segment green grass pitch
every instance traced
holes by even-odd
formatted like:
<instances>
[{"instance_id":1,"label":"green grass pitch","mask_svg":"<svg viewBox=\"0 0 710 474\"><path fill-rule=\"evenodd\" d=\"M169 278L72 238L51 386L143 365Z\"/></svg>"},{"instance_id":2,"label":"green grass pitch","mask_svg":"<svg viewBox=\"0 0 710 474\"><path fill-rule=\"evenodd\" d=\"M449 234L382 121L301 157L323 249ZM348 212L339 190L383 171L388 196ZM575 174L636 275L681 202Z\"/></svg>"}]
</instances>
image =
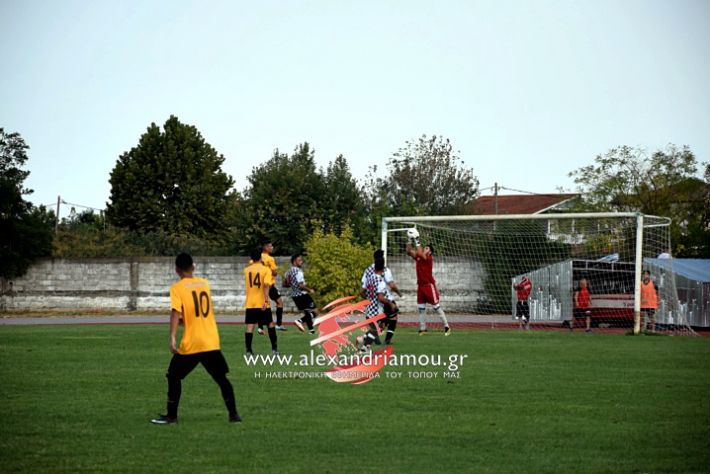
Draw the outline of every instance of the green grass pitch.
<instances>
[{"instance_id":1,"label":"green grass pitch","mask_svg":"<svg viewBox=\"0 0 710 474\"><path fill-rule=\"evenodd\" d=\"M2 472L304 472L331 473L355 472L710 472L710 339L701 337L638 337L598 334L504 331L457 331L448 339L435 332L419 338L413 329L401 328L396 335L395 353L432 354L469 354L457 380L438 377L429 381L407 377L408 368L389 369L404 373L400 379L381 378L360 386L338 384L326 379L256 379L253 372L277 369L247 367L243 359L243 326L221 326L223 350L231 367L230 375L244 423L228 424L218 388L200 366L184 381L179 425L153 427L147 420L164 411L166 391L165 370L169 361L167 326L100 326L0 327L0 464ZM279 334L282 353L300 354L308 351L307 336L292 330ZM255 335L255 352L267 353L269 339Z\"/></svg>"}]
</instances>

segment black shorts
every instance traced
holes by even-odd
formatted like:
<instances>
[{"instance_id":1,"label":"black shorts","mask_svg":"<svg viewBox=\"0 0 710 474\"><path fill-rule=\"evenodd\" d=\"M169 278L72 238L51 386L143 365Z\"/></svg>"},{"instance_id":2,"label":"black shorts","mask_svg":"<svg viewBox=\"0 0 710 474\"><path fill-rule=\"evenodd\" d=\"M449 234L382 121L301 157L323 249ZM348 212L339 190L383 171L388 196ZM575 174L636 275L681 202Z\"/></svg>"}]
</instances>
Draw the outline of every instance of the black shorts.
<instances>
[{"instance_id":1,"label":"black shorts","mask_svg":"<svg viewBox=\"0 0 710 474\"><path fill-rule=\"evenodd\" d=\"M383 311L384 313L387 317L387 319L391 319L395 318L398 314L399 310L397 304L393 302L390 304L383 304Z\"/></svg>"},{"instance_id":2,"label":"black shorts","mask_svg":"<svg viewBox=\"0 0 710 474\"><path fill-rule=\"evenodd\" d=\"M641 308L641 313L651 318L654 318L656 310L653 308Z\"/></svg>"},{"instance_id":3,"label":"black shorts","mask_svg":"<svg viewBox=\"0 0 710 474\"><path fill-rule=\"evenodd\" d=\"M269 290L269 297L271 300L276 302L281 296L276 286L271 286Z\"/></svg>"},{"instance_id":4,"label":"black shorts","mask_svg":"<svg viewBox=\"0 0 710 474\"><path fill-rule=\"evenodd\" d=\"M591 316L591 309L589 308L574 308L573 312L574 318L584 318L590 316Z\"/></svg>"},{"instance_id":5,"label":"black shorts","mask_svg":"<svg viewBox=\"0 0 710 474\"><path fill-rule=\"evenodd\" d=\"M516 315L517 317L521 317L527 319L528 321L530 317L529 304L527 300L525 301L518 301L516 307Z\"/></svg>"},{"instance_id":6,"label":"black shorts","mask_svg":"<svg viewBox=\"0 0 710 474\"><path fill-rule=\"evenodd\" d=\"M267 325L273 321L271 309L263 310L259 308L247 308L245 314L245 324L252 324Z\"/></svg>"},{"instance_id":7,"label":"black shorts","mask_svg":"<svg viewBox=\"0 0 710 474\"><path fill-rule=\"evenodd\" d=\"M302 311L308 309L312 310L316 309L315 304L310 295L307 293L302 295L292 298L294 302L298 309Z\"/></svg>"},{"instance_id":8,"label":"black shorts","mask_svg":"<svg viewBox=\"0 0 710 474\"><path fill-rule=\"evenodd\" d=\"M169 365L167 376L177 378L182 380L200 363L204 366L207 372L213 377L223 376L229 372L229 368L221 350L210 351L186 355L174 354Z\"/></svg>"}]
</instances>

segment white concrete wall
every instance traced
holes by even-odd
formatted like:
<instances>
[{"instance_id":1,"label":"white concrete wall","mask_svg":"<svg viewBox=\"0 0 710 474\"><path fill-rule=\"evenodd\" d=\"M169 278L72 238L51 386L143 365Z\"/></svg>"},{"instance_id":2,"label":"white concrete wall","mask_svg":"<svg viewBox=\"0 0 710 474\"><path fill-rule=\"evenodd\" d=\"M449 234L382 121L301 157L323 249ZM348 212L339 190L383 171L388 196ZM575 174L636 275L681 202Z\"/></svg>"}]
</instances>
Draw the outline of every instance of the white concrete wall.
<instances>
[{"instance_id":1,"label":"white concrete wall","mask_svg":"<svg viewBox=\"0 0 710 474\"><path fill-rule=\"evenodd\" d=\"M49 309L72 310L161 310L169 307L169 287L176 279L173 257L147 257L130 259L114 258L88 259L47 259L35 263L23 277L4 283L0 303L0 311ZM442 306L449 311L470 311L482 289L482 271L480 263L467 259L441 257L435 260L434 272L442 298ZM244 284L243 269L249 259L245 257L195 257L196 275L208 278L211 282L214 305L221 312L242 312L244 301ZM399 306L405 311L416 311L416 275L413 261L407 257L392 258L388 263L400 288L405 295ZM276 257L280 270L290 266L289 257ZM286 311L296 311L290 297L284 297ZM352 275L357 280L362 275Z\"/></svg>"}]
</instances>

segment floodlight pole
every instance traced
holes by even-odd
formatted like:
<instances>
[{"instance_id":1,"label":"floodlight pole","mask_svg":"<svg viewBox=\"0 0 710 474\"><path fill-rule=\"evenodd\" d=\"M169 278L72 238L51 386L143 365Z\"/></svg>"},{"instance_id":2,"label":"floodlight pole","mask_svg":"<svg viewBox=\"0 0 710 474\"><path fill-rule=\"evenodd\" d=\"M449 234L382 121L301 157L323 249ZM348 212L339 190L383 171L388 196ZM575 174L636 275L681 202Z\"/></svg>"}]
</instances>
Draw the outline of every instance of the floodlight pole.
<instances>
[{"instance_id":1,"label":"floodlight pole","mask_svg":"<svg viewBox=\"0 0 710 474\"><path fill-rule=\"evenodd\" d=\"M643 235L644 215L641 213L636 213L636 219L637 223L636 236L635 261L635 273L634 296L634 327L633 331L636 336L640 333L641 313L640 305L641 299L641 285L640 287L643 261Z\"/></svg>"}]
</instances>

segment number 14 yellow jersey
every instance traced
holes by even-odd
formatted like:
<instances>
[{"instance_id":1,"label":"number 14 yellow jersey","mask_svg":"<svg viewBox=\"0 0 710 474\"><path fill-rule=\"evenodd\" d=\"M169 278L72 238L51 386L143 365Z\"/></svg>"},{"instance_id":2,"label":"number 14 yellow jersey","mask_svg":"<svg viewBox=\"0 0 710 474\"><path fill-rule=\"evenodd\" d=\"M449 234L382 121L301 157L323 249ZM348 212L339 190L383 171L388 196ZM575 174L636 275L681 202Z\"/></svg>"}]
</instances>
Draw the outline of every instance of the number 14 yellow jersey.
<instances>
[{"instance_id":1,"label":"number 14 yellow jersey","mask_svg":"<svg viewBox=\"0 0 710 474\"><path fill-rule=\"evenodd\" d=\"M271 270L260 262L256 262L251 264L244 269L246 294L246 298L245 307L248 309L257 308L261 309L266 301L268 306L268 296L264 296L264 285L273 286L273 278Z\"/></svg>"}]
</instances>

